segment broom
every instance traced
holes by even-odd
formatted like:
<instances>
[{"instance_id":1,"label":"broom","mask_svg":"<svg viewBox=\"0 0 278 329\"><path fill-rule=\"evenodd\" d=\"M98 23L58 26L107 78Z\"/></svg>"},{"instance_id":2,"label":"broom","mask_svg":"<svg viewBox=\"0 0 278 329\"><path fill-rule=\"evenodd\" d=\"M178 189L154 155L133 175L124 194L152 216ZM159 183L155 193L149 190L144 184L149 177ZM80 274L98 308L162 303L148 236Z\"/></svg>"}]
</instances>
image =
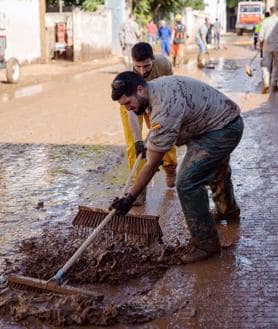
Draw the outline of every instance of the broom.
<instances>
[{"instance_id":1,"label":"broom","mask_svg":"<svg viewBox=\"0 0 278 329\"><path fill-rule=\"evenodd\" d=\"M252 63L255 59L260 51L257 51L255 55L251 60L245 67L245 73L250 77L254 76L253 75L252 69L251 66Z\"/></svg>"},{"instance_id":2,"label":"broom","mask_svg":"<svg viewBox=\"0 0 278 329\"><path fill-rule=\"evenodd\" d=\"M46 281L28 277L13 275L8 276L8 286L23 289L35 290L39 292L44 291L50 291L65 294L71 294L75 293L86 294L90 296L95 296L93 292L86 293L86 291L80 289L68 286L61 286L64 277L66 273L91 243L104 226L112 219L114 219L114 223L112 223L112 229L117 230L120 228L133 227L133 233L140 236L141 235L146 236L147 240L151 237L161 240L162 232L158 222L158 217L138 216L115 216L116 212L116 208L112 210L100 220L100 223L94 220L104 213L106 211L87 208L85 209L81 207L76 217L75 223L82 223L85 221L88 225L90 224L98 225L89 236L66 263L50 280ZM133 167L129 175L121 196L122 198L124 196L130 184L132 178L142 158L142 154L139 154ZM142 225L140 225L139 221L143 221Z\"/></svg>"}]
</instances>

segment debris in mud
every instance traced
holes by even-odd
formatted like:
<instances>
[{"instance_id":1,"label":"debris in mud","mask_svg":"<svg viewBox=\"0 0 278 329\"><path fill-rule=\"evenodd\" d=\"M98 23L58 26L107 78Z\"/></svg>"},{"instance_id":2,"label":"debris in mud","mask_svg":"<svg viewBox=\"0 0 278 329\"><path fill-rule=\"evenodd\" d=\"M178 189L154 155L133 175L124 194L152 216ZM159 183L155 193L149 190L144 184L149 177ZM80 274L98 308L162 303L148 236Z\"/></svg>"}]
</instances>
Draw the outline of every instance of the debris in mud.
<instances>
[{"instance_id":1,"label":"debris in mud","mask_svg":"<svg viewBox=\"0 0 278 329\"><path fill-rule=\"evenodd\" d=\"M141 290L132 296L132 302L123 301L116 303L107 295L102 302L87 296L64 296L51 293L40 294L28 291L19 291L7 288L0 290L0 314L13 317L17 321L32 318L59 326L63 325L80 324L109 325L119 322L130 323L141 323L155 318L158 314L154 310L149 312L141 305L136 303L136 297L140 298L148 290ZM100 235L97 241L92 244L66 275L67 285L93 290L97 284L119 286L131 279L146 276L154 282L161 278L170 265L181 263L176 252L181 248L167 247L157 244L147 247L140 245L135 245L122 241L108 241L104 235ZM19 247L19 251L22 257L13 263L6 263L5 274L14 273L47 280L55 274L71 256L82 242L79 237L75 237L73 228L59 229L53 231L45 230L41 236L28 239L22 242Z\"/></svg>"},{"instance_id":2,"label":"debris in mud","mask_svg":"<svg viewBox=\"0 0 278 329\"><path fill-rule=\"evenodd\" d=\"M144 297L151 291L152 287L164 274L170 265L182 264L181 258L185 251L185 245L166 246L157 243L147 247L143 245L127 242L107 239L107 234L99 234L97 241L93 242L72 267L66 275L66 284L93 291L97 289L98 293L103 288L104 300L82 295L67 296L50 293L38 293L26 290L14 290L8 287L0 287L0 315L11 317L17 321L34 319L57 326L90 324L95 325L112 325L118 323L142 323L164 315L165 310L148 305L148 307L144 306ZM41 236L28 239L22 242L19 246L21 258L6 264L5 274L15 273L30 277L47 280L54 276L57 272L73 254L83 241L80 237L75 235L73 227L62 228L55 226L52 230L48 229L44 230ZM116 298L110 294L110 289L117 286L118 291L125 291L128 280L144 278L152 285L134 289L131 295L127 294Z\"/></svg>"},{"instance_id":3,"label":"debris in mud","mask_svg":"<svg viewBox=\"0 0 278 329\"><path fill-rule=\"evenodd\" d=\"M40 209L44 208L44 202L43 201L39 201L37 204L36 209Z\"/></svg>"}]
</instances>

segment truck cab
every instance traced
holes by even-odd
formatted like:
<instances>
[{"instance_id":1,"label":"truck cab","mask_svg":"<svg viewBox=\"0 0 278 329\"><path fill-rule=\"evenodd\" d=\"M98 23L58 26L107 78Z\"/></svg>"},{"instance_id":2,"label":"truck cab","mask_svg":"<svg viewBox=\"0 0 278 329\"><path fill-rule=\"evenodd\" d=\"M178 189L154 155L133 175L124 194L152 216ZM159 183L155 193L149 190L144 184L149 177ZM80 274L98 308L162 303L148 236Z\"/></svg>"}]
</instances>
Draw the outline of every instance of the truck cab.
<instances>
[{"instance_id":1,"label":"truck cab","mask_svg":"<svg viewBox=\"0 0 278 329\"><path fill-rule=\"evenodd\" d=\"M238 3L237 14L236 29L237 35L241 35L246 31L253 31L255 27L258 23L260 23L263 18L265 7L264 3L260 1L248 1L244 2L240 2Z\"/></svg>"}]
</instances>

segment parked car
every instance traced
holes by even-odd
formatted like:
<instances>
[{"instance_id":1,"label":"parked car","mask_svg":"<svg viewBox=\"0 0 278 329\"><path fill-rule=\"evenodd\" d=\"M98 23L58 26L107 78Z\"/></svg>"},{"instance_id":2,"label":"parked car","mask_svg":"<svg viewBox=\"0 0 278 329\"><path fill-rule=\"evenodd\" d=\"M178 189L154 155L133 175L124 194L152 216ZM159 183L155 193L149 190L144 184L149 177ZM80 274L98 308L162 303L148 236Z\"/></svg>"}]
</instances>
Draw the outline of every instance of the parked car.
<instances>
[{"instance_id":1,"label":"parked car","mask_svg":"<svg viewBox=\"0 0 278 329\"><path fill-rule=\"evenodd\" d=\"M6 74L7 82L10 83L16 83L19 81L20 75L20 65L17 59L13 57L8 59L5 58L6 40L6 36L4 35L0 35L0 69L4 69L6 70Z\"/></svg>"}]
</instances>

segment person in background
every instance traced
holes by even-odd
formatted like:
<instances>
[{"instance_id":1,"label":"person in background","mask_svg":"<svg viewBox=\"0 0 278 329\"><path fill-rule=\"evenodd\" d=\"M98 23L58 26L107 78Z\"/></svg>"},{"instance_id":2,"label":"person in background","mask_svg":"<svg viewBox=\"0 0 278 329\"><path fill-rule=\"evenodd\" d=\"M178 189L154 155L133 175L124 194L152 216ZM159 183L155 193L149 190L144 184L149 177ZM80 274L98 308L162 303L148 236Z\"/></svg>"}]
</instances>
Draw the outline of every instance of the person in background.
<instances>
[{"instance_id":1,"label":"person in background","mask_svg":"<svg viewBox=\"0 0 278 329\"><path fill-rule=\"evenodd\" d=\"M142 136L143 122L144 117L146 125L150 130L148 114L136 116L133 112L126 111L125 106L120 106L120 111L127 148L127 156L129 169L131 170L135 164L136 158L141 152L144 158L141 162L133 178L133 180L137 177L146 160L144 156L145 154L145 148ZM173 74L172 65L166 57L162 55L154 55L153 50L150 44L143 42L139 42L133 46L131 53L133 65L133 71L139 74L147 81L155 79L159 77ZM162 160L162 166L166 176L166 183L167 187L171 188L175 186L177 161L176 152L176 148L172 147L165 155ZM137 199L135 205L140 206L144 204L146 197L146 189L144 189Z\"/></svg>"},{"instance_id":2,"label":"person in background","mask_svg":"<svg viewBox=\"0 0 278 329\"><path fill-rule=\"evenodd\" d=\"M217 17L213 25L214 27L214 48L216 49L220 49L220 44L221 32L222 26Z\"/></svg>"},{"instance_id":3,"label":"person in background","mask_svg":"<svg viewBox=\"0 0 278 329\"><path fill-rule=\"evenodd\" d=\"M172 50L173 66L180 66L182 63L184 59L184 49L186 37L186 28L184 24L182 22L182 16L178 13L175 17L175 24L173 28L172 39Z\"/></svg>"},{"instance_id":4,"label":"person in background","mask_svg":"<svg viewBox=\"0 0 278 329\"><path fill-rule=\"evenodd\" d=\"M152 47L156 41L157 35L158 30L156 25L153 21L152 18L147 25L147 41Z\"/></svg>"},{"instance_id":5,"label":"person in background","mask_svg":"<svg viewBox=\"0 0 278 329\"><path fill-rule=\"evenodd\" d=\"M270 16L270 12L266 11L264 15L264 16L263 20L256 25L253 37L253 41L254 49L256 50L257 48L258 38L261 27L263 21ZM263 57L263 55L261 52L261 57Z\"/></svg>"},{"instance_id":6,"label":"person in background","mask_svg":"<svg viewBox=\"0 0 278 329\"><path fill-rule=\"evenodd\" d=\"M206 36L206 44L208 45L212 45L212 43L214 32L214 25L210 23L209 24Z\"/></svg>"},{"instance_id":7,"label":"person in background","mask_svg":"<svg viewBox=\"0 0 278 329\"><path fill-rule=\"evenodd\" d=\"M278 83L278 2L270 11L274 13L270 17L263 21L259 34L260 47L263 51L263 56L261 64L262 70L263 85L262 89L262 93L267 93L270 91L277 91Z\"/></svg>"},{"instance_id":8,"label":"person in background","mask_svg":"<svg viewBox=\"0 0 278 329\"><path fill-rule=\"evenodd\" d=\"M126 22L124 22L120 28L119 35L120 44L123 52L124 61L127 67L130 68L132 67L131 50L134 44L138 42L140 37L140 33L138 24L136 23L135 18L133 14L130 14Z\"/></svg>"},{"instance_id":9,"label":"person in background","mask_svg":"<svg viewBox=\"0 0 278 329\"><path fill-rule=\"evenodd\" d=\"M171 29L166 25L166 21L165 20L161 20L160 22L160 26L158 30L158 39L160 40L161 50L162 55L167 56L171 55L170 54L171 36Z\"/></svg>"},{"instance_id":10,"label":"person in background","mask_svg":"<svg viewBox=\"0 0 278 329\"><path fill-rule=\"evenodd\" d=\"M203 68L205 66L204 55L206 52L207 54L207 45L206 38L209 26L210 26L210 23L209 18L205 17L205 22L201 25L197 31L195 38L195 41L198 47L197 65L199 68Z\"/></svg>"}]
</instances>

